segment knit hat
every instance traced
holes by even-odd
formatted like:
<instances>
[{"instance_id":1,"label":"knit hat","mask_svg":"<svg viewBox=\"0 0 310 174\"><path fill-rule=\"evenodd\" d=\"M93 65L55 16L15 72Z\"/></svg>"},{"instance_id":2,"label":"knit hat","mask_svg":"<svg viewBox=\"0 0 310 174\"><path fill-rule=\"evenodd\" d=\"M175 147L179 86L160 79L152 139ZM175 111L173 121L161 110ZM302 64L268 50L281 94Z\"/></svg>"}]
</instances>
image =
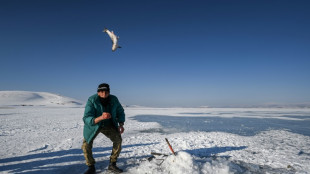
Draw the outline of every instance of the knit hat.
<instances>
[{"instance_id":1,"label":"knit hat","mask_svg":"<svg viewBox=\"0 0 310 174\"><path fill-rule=\"evenodd\" d=\"M110 92L110 89L109 84L105 83L103 83L99 85L97 89L97 92L102 91L106 91Z\"/></svg>"}]
</instances>

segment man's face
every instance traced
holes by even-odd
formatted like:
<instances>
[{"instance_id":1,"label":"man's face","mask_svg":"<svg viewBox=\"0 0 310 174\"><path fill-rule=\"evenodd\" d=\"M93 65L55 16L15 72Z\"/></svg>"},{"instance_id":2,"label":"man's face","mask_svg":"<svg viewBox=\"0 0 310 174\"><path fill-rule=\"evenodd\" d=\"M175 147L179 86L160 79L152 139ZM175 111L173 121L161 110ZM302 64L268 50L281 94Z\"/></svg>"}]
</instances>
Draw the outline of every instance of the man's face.
<instances>
[{"instance_id":1,"label":"man's face","mask_svg":"<svg viewBox=\"0 0 310 174\"><path fill-rule=\"evenodd\" d=\"M98 97L99 96L102 98L107 98L109 96L109 92L107 91L100 91L96 93L98 93Z\"/></svg>"}]
</instances>

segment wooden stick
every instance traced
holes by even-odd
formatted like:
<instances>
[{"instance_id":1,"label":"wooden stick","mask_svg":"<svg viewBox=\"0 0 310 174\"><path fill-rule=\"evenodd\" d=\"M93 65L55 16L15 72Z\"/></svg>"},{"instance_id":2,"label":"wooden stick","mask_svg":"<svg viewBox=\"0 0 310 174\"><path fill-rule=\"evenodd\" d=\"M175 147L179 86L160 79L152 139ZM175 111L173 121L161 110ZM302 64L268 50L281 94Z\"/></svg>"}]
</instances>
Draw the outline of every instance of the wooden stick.
<instances>
[{"instance_id":1,"label":"wooden stick","mask_svg":"<svg viewBox=\"0 0 310 174\"><path fill-rule=\"evenodd\" d=\"M168 155L160 153L152 152L151 151L151 155L164 156L168 156Z\"/></svg>"},{"instance_id":2,"label":"wooden stick","mask_svg":"<svg viewBox=\"0 0 310 174\"><path fill-rule=\"evenodd\" d=\"M173 154L173 155L177 156L176 155L174 151L167 138L165 138L166 141L169 147Z\"/></svg>"}]
</instances>

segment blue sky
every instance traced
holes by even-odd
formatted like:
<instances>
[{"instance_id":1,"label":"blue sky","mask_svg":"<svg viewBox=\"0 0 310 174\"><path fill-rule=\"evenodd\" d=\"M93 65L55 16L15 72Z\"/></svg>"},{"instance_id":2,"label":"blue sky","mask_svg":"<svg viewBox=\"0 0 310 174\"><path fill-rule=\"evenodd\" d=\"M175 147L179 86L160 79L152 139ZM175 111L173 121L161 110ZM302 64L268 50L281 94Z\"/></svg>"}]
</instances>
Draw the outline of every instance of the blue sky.
<instances>
[{"instance_id":1,"label":"blue sky","mask_svg":"<svg viewBox=\"0 0 310 174\"><path fill-rule=\"evenodd\" d=\"M19 90L52 92L86 101L89 96L96 92L97 85L105 81L111 85L111 93L117 95L122 104L166 107L175 106L189 107L196 106L205 106L252 105L268 103L299 103L310 102L310 1L263 0L251 1L216 1L162 0L152 1L148 0L140 1L104 1L26 0L0 0L0 53L1 61L0 68L1 90ZM111 52L111 42L107 34L101 31L106 27L115 32L120 37L119 44L123 47L115 52Z\"/></svg>"}]
</instances>

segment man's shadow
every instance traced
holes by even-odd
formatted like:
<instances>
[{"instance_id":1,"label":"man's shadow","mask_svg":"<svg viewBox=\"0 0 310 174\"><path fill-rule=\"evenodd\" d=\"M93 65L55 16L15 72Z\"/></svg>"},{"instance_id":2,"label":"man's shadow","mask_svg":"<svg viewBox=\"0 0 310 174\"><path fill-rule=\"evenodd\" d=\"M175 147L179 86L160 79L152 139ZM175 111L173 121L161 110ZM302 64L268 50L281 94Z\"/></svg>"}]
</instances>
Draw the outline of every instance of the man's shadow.
<instances>
[{"instance_id":1,"label":"man's shadow","mask_svg":"<svg viewBox=\"0 0 310 174\"><path fill-rule=\"evenodd\" d=\"M85 161L82 149L70 149L68 150L64 150L52 152L42 153L38 153L27 155L0 159L0 172L17 173L32 173L30 174L36 173L40 174L45 173L82 173L86 168ZM109 157L111 153L111 147L94 147L93 150L93 158ZM133 147L153 145L159 143L150 143L148 144L144 144L122 145L123 149ZM123 153L130 152L125 150L121 152ZM125 157L121 160L127 160Z\"/></svg>"}]
</instances>

